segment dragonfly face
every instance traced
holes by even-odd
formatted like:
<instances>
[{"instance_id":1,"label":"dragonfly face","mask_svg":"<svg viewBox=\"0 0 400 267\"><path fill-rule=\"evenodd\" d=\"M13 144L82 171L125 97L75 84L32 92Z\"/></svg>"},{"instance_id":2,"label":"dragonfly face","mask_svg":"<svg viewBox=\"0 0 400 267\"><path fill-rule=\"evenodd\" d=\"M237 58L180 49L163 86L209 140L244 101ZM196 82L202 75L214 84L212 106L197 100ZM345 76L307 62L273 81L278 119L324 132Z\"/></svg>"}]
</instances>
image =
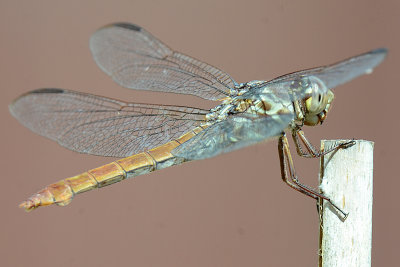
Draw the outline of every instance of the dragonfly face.
<instances>
[{"instance_id":1,"label":"dragonfly face","mask_svg":"<svg viewBox=\"0 0 400 267\"><path fill-rule=\"evenodd\" d=\"M21 96L10 105L10 111L22 124L39 134L54 140L65 147L78 152L96 155L126 158L53 184L40 191L21 205L28 210L55 203L61 205L68 204L74 195L88 190L117 182L124 179L192 160L208 158L267 140L279 136L279 153L281 161L283 179L293 188L309 196L316 198L324 196L299 184L296 177L285 134L287 128L291 131L301 156L317 157L323 154L314 150L301 131L303 125L317 125L324 121L334 98L331 89L369 72L383 60L387 49L378 49L329 65L300 71L284 75L269 81L253 81L239 84L226 73L210 65L171 49L141 27L126 23L116 23L102 28L95 32L90 40L90 48L97 65L121 86L132 89L191 95L209 100L222 102L211 110L180 106L131 103L99 96L53 88L35 90ZM307 147L307 153L301 152L300 141Z\"/></svg>"},{"instance_id":2,"label":"dragonfly face","mask_svg":"<svg viewBox=\"0 0 400 267\"><path fill-rule=\"evenodd\" d=\"M334 98L334 93L330 90L329 90L324 94L319 94L315 96L310 97L306 100L304 101L305 111L304 120L304 124L310 126L314 126L318 124L318 123L322 124L325 119L330 108L332 102Z\"/></svg>"},{"instance_id":3,"label":"dragonfly face","mask_svg":"<svg viewBox=\"0 0 400 267\"><path fill-rule=\"evenodd\" d=\"M314 126L324 121L330 108L332 102L334 98L333 92L327 88L323 81L316 77L313 76L309 77L301 78L300 81L294 81L292 85L292 90L299 90L304 92L305 97L293 105L301 107L300 111L296 109L296 120L308 126Z\"/></svg>"}]
</instances>

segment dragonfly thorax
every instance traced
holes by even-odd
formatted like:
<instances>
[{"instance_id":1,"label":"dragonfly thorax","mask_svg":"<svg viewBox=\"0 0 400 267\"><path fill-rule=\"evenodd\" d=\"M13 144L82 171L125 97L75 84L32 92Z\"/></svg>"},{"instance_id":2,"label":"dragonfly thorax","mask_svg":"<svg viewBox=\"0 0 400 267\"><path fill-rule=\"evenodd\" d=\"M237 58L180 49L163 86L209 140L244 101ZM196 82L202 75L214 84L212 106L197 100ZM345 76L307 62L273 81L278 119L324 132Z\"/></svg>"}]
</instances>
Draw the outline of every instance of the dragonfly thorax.
<instances>
[{"instance_id":1,"label":"dragonfly thorax","mask_svg":"<svg viewBox=\"0 0 400 267\"><path fill-rule=\"evenodd\" d=\"M250 114L256 116L271 116L279 114L293 114L294 112L293 105L289 103L285 104L277 100L272 98L263 100L259 99L255 100L247 99L242 99L238 97L234 97L226 100L220 105L211 110L211 114L210 112L206 117L208 122L215 121L220 121L226 119L227 116L231 115Z\"/></svg>"}]
</instances>

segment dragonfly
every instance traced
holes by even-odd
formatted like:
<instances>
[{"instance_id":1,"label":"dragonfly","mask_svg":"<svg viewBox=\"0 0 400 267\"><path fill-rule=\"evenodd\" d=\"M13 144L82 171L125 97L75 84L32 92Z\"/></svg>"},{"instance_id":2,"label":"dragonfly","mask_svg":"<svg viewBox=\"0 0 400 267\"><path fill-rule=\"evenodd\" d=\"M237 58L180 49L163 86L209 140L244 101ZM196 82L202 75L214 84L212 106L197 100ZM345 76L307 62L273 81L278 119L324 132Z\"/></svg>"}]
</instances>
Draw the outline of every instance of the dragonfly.
<instances>
[{"instance_id":1,"label":"dragonfly","mask_svg":"<svg viewBox=\"0 0 400 267\"><path fill-rule=\"evenodd\" d=\"M302 157L317 158L334 150L351 146L353 141L339 143L323 151L314 148L302 130L302 126L315 126L323 123L331 106L334 95L331 89L350 81L359 76L371 73L374 68L383 61L387 53L385 48L376 49L333 64L299 71L284 75L268 81L252 81L239 84L226 73L217 68L171 49L140 26L127 23L115 23L99 29L90 37L90 49L97 65L117 83L125 88L191 95L220 103L210 110L193 107L128 102L80 92L55 88L37 89L24 94L15 100L9 107L11 114L26 127L38 134L56 141L61 145L76 152L122 158L105 165L47 186L19 205L27 211L53 204L64 206L70 203L75 195L97 188L103 187L126 179L190 161L209 158L268 140L277 139L282 180L292 188L314 199L325 199L341 212L346 215L329 197L300 182L295 171L286 132L291 132L297 152Z\"/></svg>"}]
</instances>

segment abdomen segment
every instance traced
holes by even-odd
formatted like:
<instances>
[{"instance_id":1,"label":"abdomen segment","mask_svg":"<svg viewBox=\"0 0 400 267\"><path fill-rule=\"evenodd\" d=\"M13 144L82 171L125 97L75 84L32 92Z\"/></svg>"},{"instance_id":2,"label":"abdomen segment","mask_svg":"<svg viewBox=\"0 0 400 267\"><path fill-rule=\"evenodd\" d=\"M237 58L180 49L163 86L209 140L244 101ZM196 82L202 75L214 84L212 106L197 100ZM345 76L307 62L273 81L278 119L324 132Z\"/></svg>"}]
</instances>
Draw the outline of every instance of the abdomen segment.
<instances>
[{"instance_id":1,"label":"abdomen segment","mask_svg":"<svg viewBox=\"0 0 400 267\"><path fill-rule=\"evenodd\" d=\"M185 134L179 138L147 151L125 158L113 162L70 178L65 179L46 187L30 197L30 198L19 205L28 212L41 206L47 206L52 204L56 204L60 206L64 206L70 203L75 195L97 188L99 188L133 177L182 163L187 160L183 158L173 156L171 152L173 149L191 138L204 128L198 127L192 131Z\"/></svg>"}]
</instances>

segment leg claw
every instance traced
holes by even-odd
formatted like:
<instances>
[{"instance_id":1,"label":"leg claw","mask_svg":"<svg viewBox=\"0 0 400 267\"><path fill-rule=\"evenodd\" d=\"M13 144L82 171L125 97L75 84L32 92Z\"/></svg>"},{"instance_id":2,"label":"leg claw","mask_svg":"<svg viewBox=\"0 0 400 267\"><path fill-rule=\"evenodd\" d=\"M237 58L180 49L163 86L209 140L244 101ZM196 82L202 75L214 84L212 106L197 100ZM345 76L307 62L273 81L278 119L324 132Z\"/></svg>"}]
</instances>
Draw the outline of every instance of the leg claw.
<instances>
[{"instance_id":1,"label":"leg claw","mask_svg":"<svg viewBox=\"0 0 400 267\"><path fill-rule=\"evenodd\" d=\"M344 149L349 148L355 145L356 143L356 141L354 140L350 140L352 141L349 141L342 143L338 145L338 148L340 148Z\"/></svg>"}]
</instances>

